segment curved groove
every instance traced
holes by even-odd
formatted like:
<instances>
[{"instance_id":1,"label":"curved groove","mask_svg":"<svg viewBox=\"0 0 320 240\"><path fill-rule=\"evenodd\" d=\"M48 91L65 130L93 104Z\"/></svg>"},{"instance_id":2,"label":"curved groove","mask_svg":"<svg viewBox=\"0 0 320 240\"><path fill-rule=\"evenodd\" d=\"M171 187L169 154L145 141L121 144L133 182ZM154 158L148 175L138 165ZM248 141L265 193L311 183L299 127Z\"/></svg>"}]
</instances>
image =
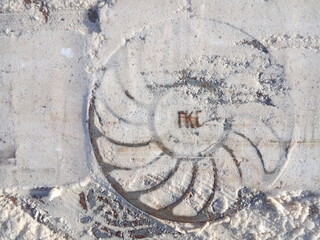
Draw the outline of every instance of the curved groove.
<instances>
[{"instance_id":1,"label":"curved groove","mask_svg":"<svg viewBox=\"0 0 320 240\"><path fill-rule=\"evenodd\" d=\"M130 124L139 126L146 125L146 123L137 123L129 120L122 117L118 114L110 107L106 101L103 101L105 107L108 112L109 112L116 118L120 121L126 123L126 124Z\"/></svg>"},{"instance_id":2,"label":"curved groove","mask_svg":"<svg viewBox=\"0 0 320 240\"><path fill-rule=\"evenodd\" d=\"M261 153L257 146L246 136L243 134L236 131L234 131L235 134L239 136L248 141L255 150L260 160L261 164L263 168L264 173L269 174L275 173L276 169L272 171L268 171L265 166L262 154Z\"/></svg>"},{"instance_id":3,"label":"curved groove","mask_svg":"<svg viewBox=\"0 0 320 240\"><path fill-rule=\"evenodd\" d=\"M100 152L97 141L99 137L103 137L107 139L108 140L112 140L109 142L118 142L114 140L106 137L101 131L95 124L93 120L94 119L94 115L97 114L97 113L94 108L93 104L94 100L92 98L89 108L89 114L90 118L88 122L88 127L91 134L90 135L90 140L92 147L92 149L95 155L96 159L100 165L103 173L106 174L114 170L131 170L131 168L117 166L104 162L103 158ZM146 143L148 142L135 144L136 145L132 147L142 147L149 144L151 142L150 140L148 144ZM99 123L101 123L101 120L98 115ZM154 159L153 161L154 163L156 159ZM160 154L159 158L162 155ZM124 144L122 143L120 142L120 144Z\"/></svg>"},{"instance_id":4,"label":"curved groove","mask_svg":"<svg viewBox=\"0 0 320 240\"><path fill-rule=\"evenodd\" d=\"M265 121L262 122L269 128L269 129L272 133L278 140L280 142L281 142L281 138L280 137L272 127L271 124Z\"/></svg>"},{"instance_id":5,"label":"curved groove","mask_svg":"<svg viewBox=\"0 0 320 240\"><path fill-rule=\"evenodd\" d=\"M134 102L137 106L146 108L147 107L149 106L141 102L136 100L136 99L133 95L129 93L127 89L124 85L119 74L119 71L116 71L116 80L120 86L121 89L127 98L131 100L130 101Z\"/></svg>"},{"instance_id":6,"label":"curved groove","mask_svg":"<svg viewBox=\"0 0 320 240\"><path fill-rule=\"evenodd\" d=\"M103 169L108 169L110 170L106 172L110 172L114 170L124 170L128 171L133 170L137 170L153 164L160 160L164 155L164 153L161 153L150 162L144 165L137 167L132 168L128 167L123 167L119 166L109 163L107 163L102 160L98 160L99 164L101 164ZM100 155L100 152L99 153Z\"/></svg>"},{"instance_id":7,"label":"curved groove","mask_svg":"<svg viewBox=\"0 0 320 240\"><path fill-rule=\"evenodd\" d=\"M109 163L107 163L102 160L98 160L98 161L101 166L101 170L102 168L103 172L107 174L107 173L112 171L115 170L132 170L132 169L124 167L120 167Z\"/></svg>"},{"instance_id":8,"label":"curved groove","mask_svg":"<svg viewBox=\"0 0 320 240\"><path fill-rule=\"evenodd\" d=\"M214 177L214 182L212 188L212 192L208 199L204 205L201 210L200 210L198 215L200 214L204 214L203 212L208 210L208 209L213 201L215 194L215 193L217 186L218 181L217 179L218 175L217 174L217 170L215 162L213 158L211 160L213 169ZM210 216L212 217L208 217L211 219L215 218L214 216Z\"/></svg>"},{"instance_id":9,"label":"curved groove","mask_svg":"<svg viewBox=\"0 0 320 240\"><path fill-rule=\"evenodd\" d=\"M157 144L157 145L163 152L169 156L174 157L174 153L161 142L161 140L154 140L154 143ZM156 138L158 138L159 139L158 135L156 133Z\"/></svg>"},{"instance_id":10,"label":"curved groove","mask_svg":"<svg viewBox=\"0 0 320 240\"><path fill-rule=\"evenodd\" d=\"M134 102L137 106L145 108L149 107L148 106L148 105L141 102L137 100L136 99L122 84L122 82L119 82L119 84L120 84L123 91L127 98Z\"/></svg>"},{"instance_id":11,"label":"curved groove","mask_svg":"<svg viewBox=\"0 0 320 240\"><path fill-rule=\"evenodd\" d=\"M101 154L97 143L97 139L100 137L103 137L103 135L100 130L96 127L93 121L94 117L94 112L93 100L92 100L89 106L89 114L90 118L88 122L88 126L90 134L90 140L95 157L97 161L101 166L101 169L104 174L106 174L111 171L114 170L119 169L128 170L130 169L121 168L105 163Z\"/></svg>"},{"instance_id":12,"label":"curved groove","mask_svg":"<svg viewBox=\"0 0 320 240\"><path fill-rule=\"evenodd\" d=\"M158 155L160 156L158 156L150 162L146 164L144 166L138 167L140 168L145 167L151 165L155 163L161 159L161 156L162 158L165 154L163 152ZM134 168L131 170L137 169L139 168Z\"/></svg>"},{"instance_id":13,"label":"curved groove","mask_svg":"<svg viewBox=\"0 0 320 240\"><path fill-rule=\"evenodd\" d=\"M159 211L167 211L172 212L173 208L179 204L185 199L187 198L193 187L194 186L196 177L198 173L198 166L197 162L193 162L192 175L190 182L187 189L186 190L183 194L178 200L171 204L163 208L159 209Z\"/></svg>"},{"instance_id":14,"label":"curved groove","mask_svg":"<svg viewBox=\"0 0 320 240\"><path fill-rule=\"evenodd\" d=\"M149 145L152 141L153 140L145 141L147 142L135 143L127 143L115 140L106 136L102 136L112 143L116 145L128 147L141 147Z\"/></svg>"},{"instance_id":15,"label":"curved groove","mask_svg":"<svg viewBox=\"0 0 320 240\"><path fill-rule=\"evenodd\" d=\"M223 132L219 138L219 139L214 141L214 143L209 145L210 146L203 151L204 152L211 152L215 149L222 146L223 144L227 139L229 134L230 134L230 130L232 126L232 121L231 123L230 119L226 118L224 122L224 127Z\"/></svg>"},{"instance_id":16,"label":"curved groove","mask_svg":"<svg viewBox=\"0 0 320 240\"><path fill-rule=\"evenodd\" d=\"M149 116L151 116L150 120L149 124L150 123L149 127L151 131L152 133L153 131L153 142L166 154L172 157L174 157L174 153L168 148L164 145L160 139L160 138L156 130L154 118L155 118L155 114L154 112ZM153 108L155 112L156 103L155 105L155 102Z\"/></svg>"},{"instance_id":17,"label":"curved groove","mask_svg":"<svg viewBox=\"0 0 320 240\"><path fill-rule=\"evenodd\" d=\"M134 113L138 112L148 112L148 105L140 103L129 91L129 90L124 87L120 79L119 71L112 67L106 71L103 78L93 91L95 91L94 95L97 96L103 95L106 97L100 97L99 99L110 113L115 117L124 122L129 124L142 125L147 124L147 119L141 123L138 118L136 121L134 118L133 120L127 119L131 117L125 111L125 109L121 109L121 104L122 106L121 100L124 101L124 105L132 106ZM121 99L117 103L113 101L115 99L111 96L114 95L117 99ZM112 87L108 86L107 81L112 80Z\"/></svg>"},{"instance_id":18,"label":"curved groove","mask_svg":"<svg viewBox=\"0 0 320 240\"><path fill-rule=\"evenodd\" d=\"M101 131L103 131L103 137L105 138L112 143L120 146L133 147L141 147L146 146L152 142L152 139L148 141L139 143L127 143L123 142L110 138L106 136L106 134L101 128ZM99 113L94 109L94 111L98 118L99 124L102 126L104 126L103 122L102 124L102 119Z\"/></svg>"},{"instance_id":19,"label":"curved groove","mask_svg":"<svg viewBox=\"0 0 320 240\"><path fill-rule=\"evenodd\" d=\"M118 183L122 186L123 190L127 192L136 192L146 190L156 186L160 183L165 180L174 168L178 160L173 159L169 159L167 155L160 157L158 153L158 157L148 158L149 162L144 163L139 166L126 167L125 165L120 167L129 169L113 169L116 171L109 172L110 177L114 179ZM117 163L116 158L111 164L117 167ZM150 159L153 163L149 164ZM171 160L169 164L168 160Z\"/></svg>"},{"instance_id":20,"label":"curved groove","mask_svg":"<svg viewBox=\"0 0 320 240\"><path fill-rule=\"evenodd\" d=\"M240 178L242 178L242 172L240 167L240 163L237 159L235 155L233 150L228 147L227 145L223 145L222 147L229 153L236 166L237 167Z\"/></svg>"},{"instance_id":21,"label":"curved groove","mask_svg":"<svg viewBox=\"0 0 320 240\"><path fill-rule=\"evenodd\" d=\"M269 57L270 59L270 54L267 48L268 47L266 47L259 41L254 37L253 36L242 29L232 25L226 22L221 21L217 19L209 18L210 21L211 19L211 21L225 25L226 25L239 31L252 38L252 41L255 41L259 46L263 46L258 48L256 48L265 54L267 54ZM259 49L260 48L262 49Z\"/></svg>"},{"instance_id":22,"label":"curved groove","mask_svg":"<svg viewBox=\"0 0 320 240\"><path fill-rule=\"evenodd\" d=\"M120 184L112 177L109 175L106 176L109 181L116 190L124 194L125 198L131 199L138 200L140 195L154 191L162 187L177 171L180 165L181 160L177 160L177 162L175 166L163 180L163 181L156 185L150 188L145 190L128 192L124 190Z\"/></svg>"},{"instance_id":23,"label":"curved groove","mask_svg":"<svg viewBox=\"0 0 320 240\"><path fill-rule=\"evenodd\" d=\"M163 180L163 181L156 185L148 189L139 191L129 192L126 194L131 195L141 195L147 193L149 193L156 190L160 188L168 181L172 178L175 173L176 173L180 166L181 160L177 160L177 162L175 166Z\"/></svg>"}]
</instances>

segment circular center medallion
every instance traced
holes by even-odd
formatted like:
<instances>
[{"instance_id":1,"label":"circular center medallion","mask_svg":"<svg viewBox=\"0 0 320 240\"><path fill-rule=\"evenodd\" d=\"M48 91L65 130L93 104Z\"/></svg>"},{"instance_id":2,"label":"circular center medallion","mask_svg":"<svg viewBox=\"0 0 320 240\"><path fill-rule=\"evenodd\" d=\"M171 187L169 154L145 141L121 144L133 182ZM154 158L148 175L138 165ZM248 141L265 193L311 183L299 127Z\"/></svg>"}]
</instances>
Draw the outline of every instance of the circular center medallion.
<instances>
[{"instance_id":1,"label":"circular center medallion","mask_svg":"<svg viewBox=\"0 0 320 240\"><path fill-rule=\"evenodd\" d=\"M154 112L154 121L152 122L155 130L155 134L159 141L159 146L168 154L180 158L200 158L209 150L220 144L224 137L225 119L219 117L215 101L214 94L199 87L183 87L185 88L171 89L159 100ZM209 102L213 102L213 104L208 104Z\"/></svg>"}]
</instances>

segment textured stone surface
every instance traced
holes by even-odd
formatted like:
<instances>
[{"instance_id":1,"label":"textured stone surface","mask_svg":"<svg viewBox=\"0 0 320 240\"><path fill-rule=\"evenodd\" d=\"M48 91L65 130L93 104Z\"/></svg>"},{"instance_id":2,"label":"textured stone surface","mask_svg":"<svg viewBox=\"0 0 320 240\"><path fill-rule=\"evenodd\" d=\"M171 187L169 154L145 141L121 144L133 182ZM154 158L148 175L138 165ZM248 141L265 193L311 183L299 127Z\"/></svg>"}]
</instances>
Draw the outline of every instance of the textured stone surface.
<instances>
[{"instance_id":1,"label":"textured stone surface","mask_svg":"<svg viewBox=\"0 0 320 240\"><path fill-rule=\"evenodd\" d=\"M0 4L0 180L1 195L0 236L4 239L218 239L316 239L320 238L319 193L319 92L319 15L320 5L316 0L305 3L298 1L204 1L200 0L182 1L130 0L106 1L46 1L38 0L10 1L2 0Z\"/></svg>"}]
</instances>

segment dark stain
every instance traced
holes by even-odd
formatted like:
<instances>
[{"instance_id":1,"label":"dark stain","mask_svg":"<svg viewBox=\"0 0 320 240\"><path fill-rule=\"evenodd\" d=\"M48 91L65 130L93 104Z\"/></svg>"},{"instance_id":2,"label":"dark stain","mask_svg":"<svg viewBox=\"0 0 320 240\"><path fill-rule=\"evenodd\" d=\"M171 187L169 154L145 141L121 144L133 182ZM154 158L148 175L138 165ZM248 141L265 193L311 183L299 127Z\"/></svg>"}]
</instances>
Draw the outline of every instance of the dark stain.
<instances>
[{"instance_id":1,"label":"dark stain","mask_svg":"<svg viewBox=\"0 0 320 240\"><path fill-rule=\"evenodd\" d=\"M105 226L100 229L103 230L105 232L110 233L110 229Z\"/></svg>"},{"instance_id":2,"label":"dark stain","mask_svg":"<svg viewBox=\"0 0 320 240\"><path fill-rule=\"evenodd\" d=\"M93 211L94 214L98 214L99 213L103 210L104 206L105 205L101 205L99 206L94 210Z\"/></svg>"},{"instance_id":3,"label":"dark stain","mask_svg":"<svg viewBox=\"0 0 320 240\"><path fill-rule=\"evenodd\" d=\"M125 90L125 95L132 100L134 100L134 97L130 94L128 90Z\"/></svg>"},{"instance_id":4,"label":"dark stain","mask_svg":"<svg viewBox=\"0 0 320 240\"><path fill-rule=\"evenodd\" d=\"M79 195L79 202L82 208L86 211L88 210L88 208L86 202L86 198L84 192L81 192Z\"/></svg>"},{"instance_id":5,"label":"dark stain","mask_svg":"<svg viewBox=\"0 0 320 240\"><path fill-rule=\"evenodd\" d=\"M92 217L88 216L84 216L86 217L82 217L80 220L80 222L84 224L87 223L88 223L92 221Z\"/></svg>"},{"instance_id":6,"label":"dark stain","mask_svg":"<svg viewBox=\"0 0 320 240\"><path fill-rule=\"evenodd\" d=\"M250 40L245 40L241 42L241 44L248 45L253 47L259 50L264 53L268 54L269 52L265 46L261 44L258 40L254 40L248 41Z\"/></svg>"},{"instance_id":7,"label":"dark stain","mask_svg":"<svg viewBox=\"0 0 320 240\"><path fill-rule=\"evenodd\" d=\"M161 229L156 229L158 228L153 229L147 228L140 228L142 229L138 229L130 231L129 230L130 237L133 239L141 239L154 237L154 235L159 235L163 233Z\"/></svg>"},{"instance_id":8,"label":"dark stain","mask_svg":"<svg viewBox=\"0 0 320 240\"><path fill-rule=\"evenodd\" d=\"M98 196L98 200L105 203L109 205L111 204L109 200L105 197L101 196Z\"/></svg>"},{"instance_id":9,"label":"dark stain","mask_svg":"<svg viewBox=\"0 0 320 240\"><path fill-rule=\"evenodd\" d=\"M105 238L111 238L112 236L110 234L103 232L99 229L99 225L98 227L97 225L93 227L92 230L93 235L98 239Z\"/></svg>"},{"instance_id":10,"label":"dark stain","mask_svg":"<svg viewBox=\"0 0 320 240\"><path fill-rule=\"evenodd\" d=\"M146 36L139 36L139 39L143 41L144 43L146 39Z\"/></svg>"},{"instance_id":11,"label":"dark stain","mask_svg":"<svg viewBox=\"0 0 320 240\"><path fill-rule=\"evenodd\" d=\"M88 192L87 196L87 200L90 206L90 208L94 208L92 207L96 206L96 201L94 195L94 190L92 189L91 188Z\"/></svg>"},{"instance_id":12,"label":"dark stain","mask_svg":"<svg viewBox=\"0 0 320 240\"><path fill-rule=\"evenodd\" d=\"M40 187L38 188L34 188L29 191L29 193L33 198L37 198L38 199L43 197L47 197L52 189L51 187Z\"/></svg>"},{"instance_id":13,"label":"dark stain","mask_svg":"<svg viewBox=\"0 0 320 240\"><path fill-rule=\"evenodd\" d=\"M115 235L115 236L119 238L123 238L123 233L119 231L117 231Z\"/></svg>"},{"instance_id":14,"label":"dark stain","mask_svg":"<svg viewBox=\"0 0 320 240\"><path fill-rule=\"evenodd\" d=\"M261 91L257 91L256 94L257 97L259 102L263 104L268 106L272 106L275 107L275 106L270 98L270 97L265 94L264 95Z\"/></svg>"},{"instance_id":15,"label":"dark stain","mask_svg":"<svg viewBox=\"0 0 320 240\"><path fill-rule=\"evenodd\" d=\"M115 231L111 229L106 226L105 226L98 222L95 222L95 224L92 228L92 232L95 237L99 239L104 238L110 238L114 236L118 236L123 237L123 234L119 231Z\"/></svg>"},{"instance_id":16,"label":"dark stain","mask_svg":"<svg viewBox=\"0 0 320 240\"><path fill-rule=\"evenodd\" d=\"M91 22L96 23L96 21L99 21L99 17L98 12L96 8L92 8L90 9L89 9L87 14L88 18Z\"/></svg>"}]
</instances>

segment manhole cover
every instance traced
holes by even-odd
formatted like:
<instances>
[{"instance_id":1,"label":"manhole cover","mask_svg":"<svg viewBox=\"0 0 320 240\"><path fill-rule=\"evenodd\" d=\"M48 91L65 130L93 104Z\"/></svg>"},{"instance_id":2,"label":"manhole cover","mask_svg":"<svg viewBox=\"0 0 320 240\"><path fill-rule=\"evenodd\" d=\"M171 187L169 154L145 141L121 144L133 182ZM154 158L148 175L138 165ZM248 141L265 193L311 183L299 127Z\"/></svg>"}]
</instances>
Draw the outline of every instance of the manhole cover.
<instances>
[{"instance_id":1,"label":"manhole cover","mask_svg":"<svg viewBox=\"0 0 320 240\"><path fill-rule=\"evenodd\" d=\"M141 210L157 218L172 221L190 223L201 223L217 220L240 209L243 196L243 187L265 190L273 183L283 168L288 157L293 125L291 103L283 67L276 63L266 48L258 41L244 32L227 24L212 20L203 20L195 18L181 18L149 27L133 35L106 60L104 77L98 80L93 91L89 114L89 127L92 145L98 162L105 176L114 188L122 197Z\"/></svg>"}]
</instances>

